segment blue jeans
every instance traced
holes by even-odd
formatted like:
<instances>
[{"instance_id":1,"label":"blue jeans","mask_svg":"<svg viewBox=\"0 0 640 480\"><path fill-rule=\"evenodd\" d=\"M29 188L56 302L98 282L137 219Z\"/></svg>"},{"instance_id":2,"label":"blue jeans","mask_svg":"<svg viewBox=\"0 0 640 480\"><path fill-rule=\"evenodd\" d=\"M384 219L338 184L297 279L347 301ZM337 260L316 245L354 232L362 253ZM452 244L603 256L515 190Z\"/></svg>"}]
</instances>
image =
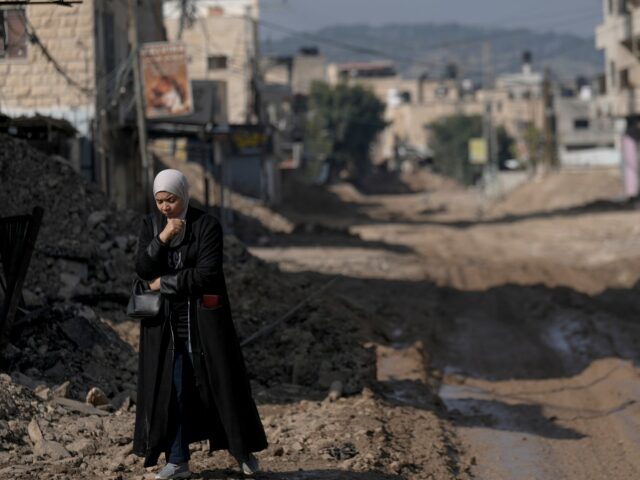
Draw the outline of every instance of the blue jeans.
<instances>
[{"instance_id":1,"label":"blue jeans","mask_svg":"<svg viewBox=\"0 0 640 480\"><path fill-rule=\"evenodd\" d=\"M175 344L173 374L173 389L169 415L170 419L169 438L171 439L169 449L165 454L167 462L176 464L188 462L190 457L187 431L185 420L186 405L187 401L186 390L186 382L192 381L193 371L190 355L188 350L187 343L176 338Z\"/></svg>"}]
</instances>

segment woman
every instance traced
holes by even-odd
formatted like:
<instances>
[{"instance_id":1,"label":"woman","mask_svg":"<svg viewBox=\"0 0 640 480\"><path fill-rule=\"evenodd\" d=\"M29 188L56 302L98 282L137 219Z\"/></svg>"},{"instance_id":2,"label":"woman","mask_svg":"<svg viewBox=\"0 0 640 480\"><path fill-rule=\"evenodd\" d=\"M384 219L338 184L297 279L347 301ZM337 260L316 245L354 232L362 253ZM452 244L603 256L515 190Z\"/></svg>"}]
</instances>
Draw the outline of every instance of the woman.
<instances>
[{"instance_id":1,"label":"woman","mask_svg":"<svg viewBox=\"0 0 640 480\"><path fill-rule=\"evenodd\" d=\"M257 470L258 464L252 453L267 448L266 437L251 393L242 355L232 320L222 265L223 251L223 233L217 220L199 209L189 206L188 184L185 176L177 170L168 169L160 172L155 178L153 192L158 210L145 217L141 226L135 270L140 278L149 282L151 289L160 291L164 300L164 309L157 317L142 321L140 338L138 392L134 441L134 453L145 457L144 467L156 465L160 453L165 453L166 465L156 476L157 480L189 477L189 443L208 439L210 451L227 448L238 461L243 473L250 474Z\"/></svg>"}]
</instances>

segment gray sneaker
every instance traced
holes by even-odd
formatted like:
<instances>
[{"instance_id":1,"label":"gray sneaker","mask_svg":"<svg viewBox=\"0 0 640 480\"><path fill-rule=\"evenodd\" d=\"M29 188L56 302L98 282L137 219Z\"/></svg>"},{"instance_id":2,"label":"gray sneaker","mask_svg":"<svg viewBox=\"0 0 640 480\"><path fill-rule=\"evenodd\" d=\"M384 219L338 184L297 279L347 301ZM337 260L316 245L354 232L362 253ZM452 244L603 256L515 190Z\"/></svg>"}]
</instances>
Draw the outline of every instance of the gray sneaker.
<instances>
[{"instance_id":1,"label":"gray sneaker","mask_svg":"<svg viewBox=\"0 0 640 480\"><path fill-rule=\"evenodd\" d=\"M248 457L244 460L239 462L240 468L244 475L252 475L258 472L260 467L257 459L253 454L249 453Z\"/></svg>"},{"instance_id":2,"label":"gray sneaker","mask_svg":"<svg viewBox=\"0 0 640 480\"><path fill-rule=\"evenodd\" d=\"M166 465L162 470L155 475L155 480L160 480L183 479L188 478L192 475L189 469L188 461L180 464L168 463Z\"/></svg>"}]
</instances>

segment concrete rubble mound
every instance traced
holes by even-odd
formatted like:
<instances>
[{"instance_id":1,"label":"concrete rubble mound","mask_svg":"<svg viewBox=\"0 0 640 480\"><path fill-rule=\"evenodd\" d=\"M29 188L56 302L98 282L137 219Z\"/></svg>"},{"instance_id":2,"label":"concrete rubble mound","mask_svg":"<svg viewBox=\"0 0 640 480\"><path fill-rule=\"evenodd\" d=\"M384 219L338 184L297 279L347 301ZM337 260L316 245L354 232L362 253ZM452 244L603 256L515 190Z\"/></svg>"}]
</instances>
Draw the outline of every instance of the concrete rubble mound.
<instances>
[{"instance_id":1,"label":"concrete rubble mound","mask_svg":"<svg viewBox=\"0 0 640 480\"><path fill-rule=\"evenodd\" d=\"M29 213L36 204L46 209L25 284L24 295L27 313L18 317L9 344L2 353L0 400L0 466L15 464L6 473L13 478L32 478L34 466L22 470L17 464L33 464L40 458L56 467L50 474L82 470L115 478L135 461L130 454L136 386L138 323L126 318L124 311L133 275L139 214L115 208L95 185L87 182L62 159L48 156L11 137L0 137L0 201L5 216ZM294 385L323 399L333 382L341 382L343 395L357 394L375 378L374 350L363 347L359 331L367 322L366 314L326 294L303 306L290 320L274 331L243 349L258 402L275 398L283 385ZM225 268L236 326L242 340L269 324L320 287L325 280L306 274L287 274L251 255L241 241L230 235L225 238ZM86 459L96 455L102 459L99 464ZM107 465L109 456L113 458L114 465ZM86 421L100 423L88 427Z\"/></svg>"}]
</instances>

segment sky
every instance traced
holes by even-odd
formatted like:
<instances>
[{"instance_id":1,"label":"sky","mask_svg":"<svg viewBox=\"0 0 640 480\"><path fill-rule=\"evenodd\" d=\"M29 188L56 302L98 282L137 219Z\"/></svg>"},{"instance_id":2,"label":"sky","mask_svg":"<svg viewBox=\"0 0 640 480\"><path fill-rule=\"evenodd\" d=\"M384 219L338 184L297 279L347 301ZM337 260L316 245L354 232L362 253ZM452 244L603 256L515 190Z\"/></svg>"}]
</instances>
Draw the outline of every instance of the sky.
<instances>
[{"instance_id":1,"label":"sky","mask_svg":"<svg viewBox=\"0 0 640 480\"><path fill-rule=\"evenodd\" d=\"M301 31L312 31L327 26L339 24L365 23L373 25L379 25L387 23L443 23L454 22L478 26L501 27L526 27L538 31L552 31L576 34L584 37L594 35L595 28L602 20L603 11L602 0L261 0L261 17L267 21ZM262 34L276 38L283 34L265 27Z\"/></svg>"}]
</instances>

